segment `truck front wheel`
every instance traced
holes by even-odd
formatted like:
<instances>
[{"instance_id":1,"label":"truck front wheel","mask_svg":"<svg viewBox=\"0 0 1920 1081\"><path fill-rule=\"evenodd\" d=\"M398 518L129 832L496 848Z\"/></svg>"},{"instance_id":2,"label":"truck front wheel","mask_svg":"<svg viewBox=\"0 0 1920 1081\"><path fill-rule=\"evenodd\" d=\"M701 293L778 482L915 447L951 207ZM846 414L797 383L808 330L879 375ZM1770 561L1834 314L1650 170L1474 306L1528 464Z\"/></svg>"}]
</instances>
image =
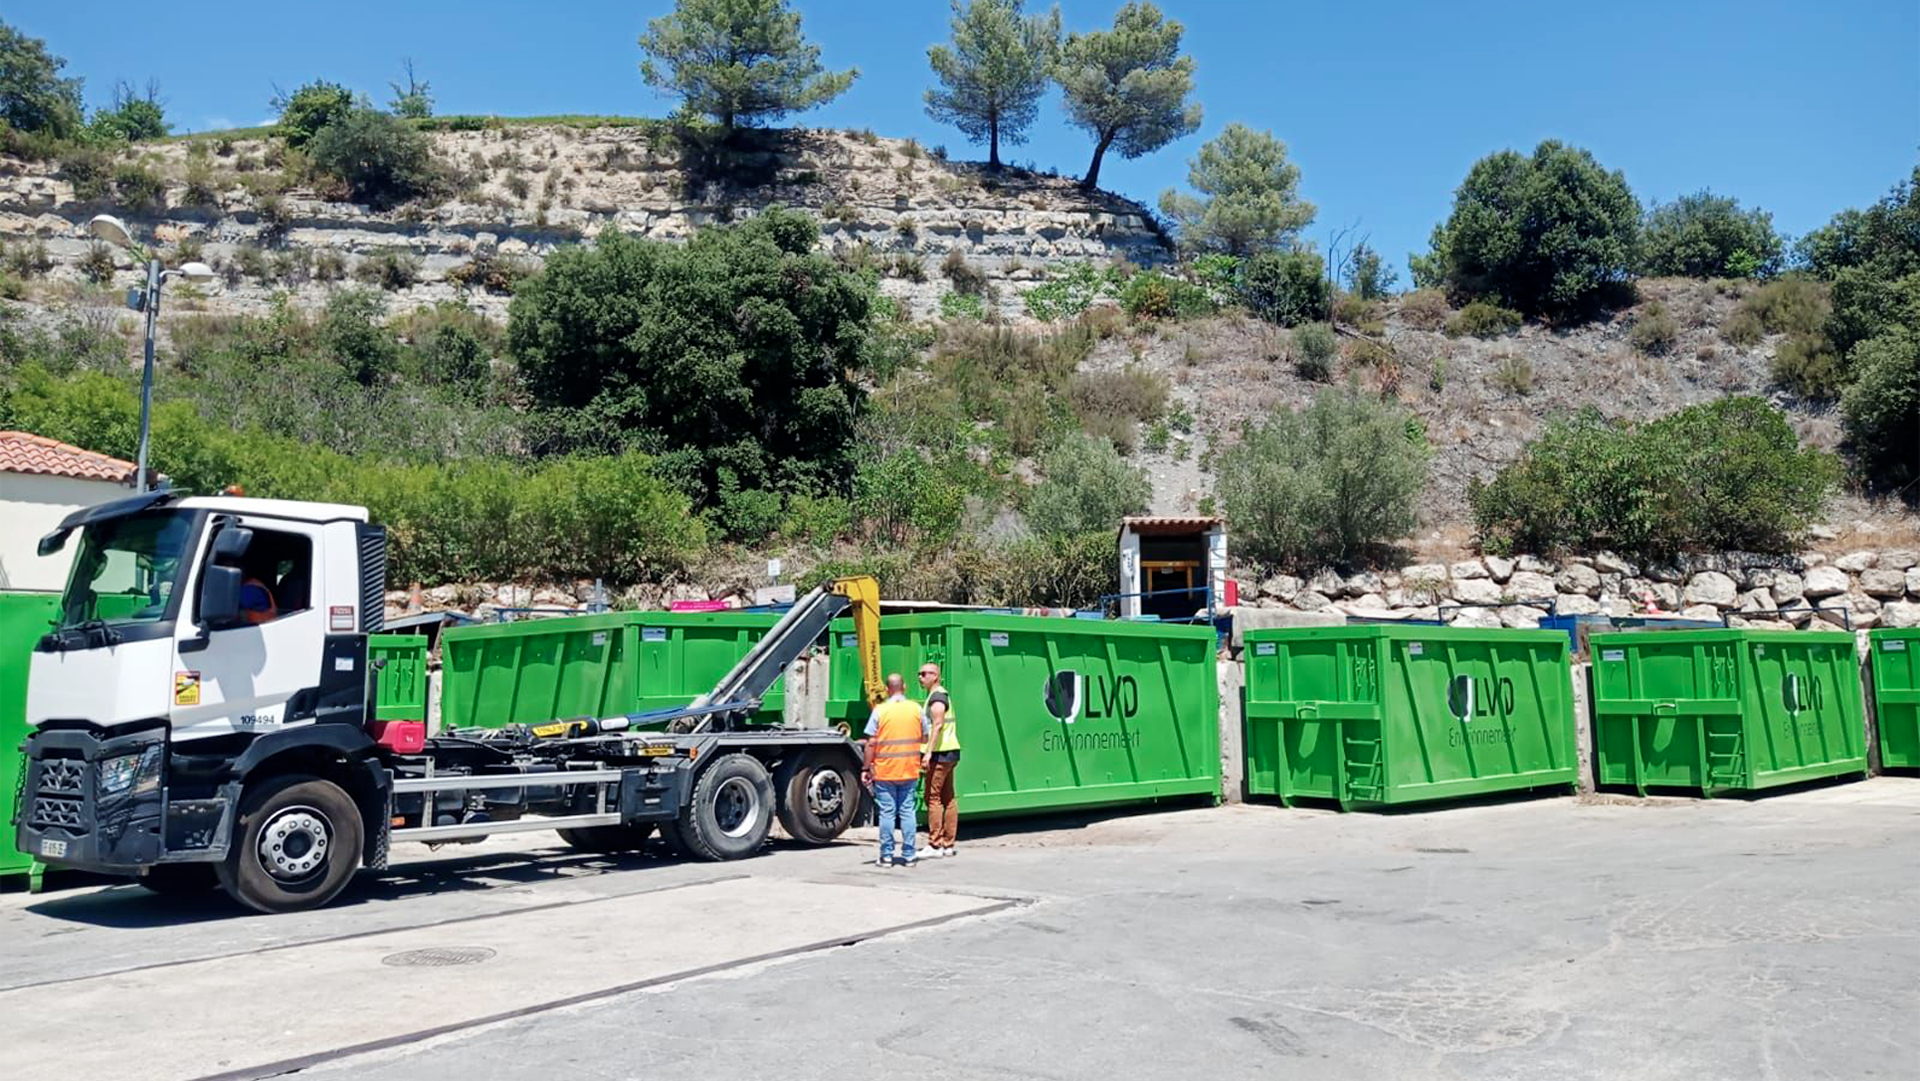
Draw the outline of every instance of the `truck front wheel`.
<instances>
[{"instance_id":1,"label":"truck front wheel","mask_svg":"<svg viewBox=\"0 0 1920 1081\"><path fill-rule=\"evenodd\" d=\"M357 808L346 792L330 781L306 775L289 775L270 779L244 796L226 861L217 865L221 887L238 902L263 913L280 913L315 908L330 902L346 885L359 865L364 827Z\"/></svg>"},{"instance_id":2,"label":"truck front wheel","mask_svg":"<svg viewBox=\"0 0 1920 1081\"><path fill-rule=\"evenodd\" d=\"M694 857L714 861L738 859L753 854L765 843L774 815L773 781L765 766L751 755L733 752L720 757L706 767L694 784L689 805L674 826L683 847Z\"/></svg>"}]
</instances>

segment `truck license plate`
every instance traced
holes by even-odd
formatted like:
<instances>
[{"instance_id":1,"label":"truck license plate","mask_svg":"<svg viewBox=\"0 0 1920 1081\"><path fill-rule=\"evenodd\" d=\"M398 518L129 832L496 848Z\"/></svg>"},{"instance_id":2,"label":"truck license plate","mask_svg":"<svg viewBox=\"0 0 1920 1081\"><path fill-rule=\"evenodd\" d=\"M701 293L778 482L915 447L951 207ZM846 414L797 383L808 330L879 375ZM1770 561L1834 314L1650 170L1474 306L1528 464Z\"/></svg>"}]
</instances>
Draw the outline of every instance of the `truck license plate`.
<instances>
[{"instance_id":1,"label":"truck license plate","mask_svg":"<svg viewBox=\"0 0 1920 1081\"><path fill-rule=\"evenodd\" d=\"M47 857L60 858L66 856L68 845L67 841L51 839L42 839L39 846L39 855Z\"/></svg>"}]
</instances>

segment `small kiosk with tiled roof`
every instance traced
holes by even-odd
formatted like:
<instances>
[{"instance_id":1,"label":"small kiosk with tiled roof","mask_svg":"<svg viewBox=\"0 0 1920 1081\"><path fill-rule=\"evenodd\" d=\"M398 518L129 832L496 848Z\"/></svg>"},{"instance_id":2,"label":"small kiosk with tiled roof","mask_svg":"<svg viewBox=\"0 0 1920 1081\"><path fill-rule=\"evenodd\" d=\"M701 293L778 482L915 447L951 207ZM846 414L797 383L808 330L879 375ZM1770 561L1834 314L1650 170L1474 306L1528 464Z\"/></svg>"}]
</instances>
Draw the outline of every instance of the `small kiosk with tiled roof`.
<instances>
[{"instance_id":1,"label":"small kiosk with tiled roof","mask_svg":"<svg viewBox=\"0 0 1920 1081\"><path fill-rule=\"evenodd\" d=\"M1211 516L1146 516L1122 518L1119 537L1120 609L1121 618L1191 619L1197 615L1208 615L1225 604L1227 565L1226 533L1223 519Z\"/></svg>"},{"instance_id":2,"label":"small kiosk with tiled roof","mask_svg":"<svg viewBox=\"0 0 1920 1081\"><path fill-rule=\"evenodd\" d=\"M0 431L0 590L62 590L72 554L70 549L49 557L38 556L36 542L72 511L127 495L133 479L134 464L25 431Z\"/></svg>"}]
</instances>

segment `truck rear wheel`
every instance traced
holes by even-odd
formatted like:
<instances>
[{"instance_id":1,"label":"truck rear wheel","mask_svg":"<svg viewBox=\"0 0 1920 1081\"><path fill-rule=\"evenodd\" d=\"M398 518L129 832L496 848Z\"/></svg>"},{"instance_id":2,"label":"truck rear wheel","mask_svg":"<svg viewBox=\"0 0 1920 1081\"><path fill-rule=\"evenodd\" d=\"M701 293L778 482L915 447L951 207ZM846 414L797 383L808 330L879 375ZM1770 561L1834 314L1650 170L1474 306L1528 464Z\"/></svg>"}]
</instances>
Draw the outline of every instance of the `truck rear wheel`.
<instances>
[{"instance_id":1,"label":"truck rear wheel","mask_svg":"<svg viewBox=\"0 0 1920 1081\"><path fill-rule=\"evenodd\" d=\"M842 756L816 751L799 754L783 762L774 775L779 821L787 833L796 840L809 845L825 845L838 837L855 821L859 811L862 792L857 775Z\"/></svg>"},{"instance_id":2,"label":"truck rear wheel","mask_svg":"<svg viewBox=\"0 0 1920 1081\"><path fill-rule=\"evenodd\" d=\"M655 829L651 824L580 827L557 830L561 839L572 848L583 851L601 853L618 853L640 849Z\"/></svg>"},{"instance_id":3,"label":"truck rear wheel","mask_svg":"<svg viewBox=\"0 0 1920 1081\"><path fill-rule=\"evenodd\" d=\"M279 913L315 908L332 900L346 885L359 865L365 831L357 808L346 792L330 781L306 775L289 775L270 779L244 797L227 858L216 866L221 887L237 901L260 912Z\"/></svg>"},{"instance_id":4,"label":"truck rear wheel","mask_svg":"<svg viewBox=\"0 0 1920 1081\"><path fill-rule=\"evenodd\" d=\"M674 826L686 851L698 858L714 861L738 859L753 854L764 844L773 820L775 803L772 779L765 766L749 754L731 753L716 759L696 780L688 808Z\"/></svg>"}]
</instances>

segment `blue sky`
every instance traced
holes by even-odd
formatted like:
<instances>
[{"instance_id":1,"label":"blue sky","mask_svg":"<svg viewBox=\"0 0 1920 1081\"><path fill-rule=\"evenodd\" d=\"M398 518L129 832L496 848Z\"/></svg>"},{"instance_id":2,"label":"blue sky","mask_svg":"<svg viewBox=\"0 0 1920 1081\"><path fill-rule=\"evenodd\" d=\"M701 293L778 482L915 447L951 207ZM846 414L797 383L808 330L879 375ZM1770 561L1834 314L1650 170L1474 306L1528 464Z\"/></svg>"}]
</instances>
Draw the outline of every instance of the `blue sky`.
<instances>
[{"instance_id":1,"label":"blue sky","mask_svg":"<svg viewBox=\"0 0 1920 1081\"><path fill-rule=\"evenodd\" d=\"M1920 4L1911 0L1666 0L1619 0L1606 4L1494 2L1334 4L1168 0L1162 8L1186 25L1206 120L1200 133L1137 161L1107 160L1102 185L1147 202L1185 179L1188 157L1231 120L1270 130L1288 143L1303 173L1302 191L1321 211L1307 235L1324 246L1329 230L1354 223L1396 264L1424 243L1472 161L1491 151L1555 137L1591 149L1607 167L1622 169L1643 201L1708 188L1774 212L1776 227L1795 236L1823 223L1835 210L1876 200L1920 158ZM192 129L262 122L274 84L289 88L321 75L385 98L405 56L433 86L441 113L665 113L670 108L639 81L636 36L671 2L542 4L439 0L165 4L136 22L125 3L12 0L3 17L48 44L87 80L89 102L105 101L115 80L157 78L175 124ZM813 126L866 127L977 157L958 133L924 116L925 48L946 36L946 0L797 3L828 65L862 70L852 92L795 121ZM1082 171L1091 142L1062 121L1057 99L1048 104L1028 146L1009 148L1009 160ZM1062 6L1070 30L1108 26L1118 3L1075 0Z\"/></svg>"}]
</instances>

